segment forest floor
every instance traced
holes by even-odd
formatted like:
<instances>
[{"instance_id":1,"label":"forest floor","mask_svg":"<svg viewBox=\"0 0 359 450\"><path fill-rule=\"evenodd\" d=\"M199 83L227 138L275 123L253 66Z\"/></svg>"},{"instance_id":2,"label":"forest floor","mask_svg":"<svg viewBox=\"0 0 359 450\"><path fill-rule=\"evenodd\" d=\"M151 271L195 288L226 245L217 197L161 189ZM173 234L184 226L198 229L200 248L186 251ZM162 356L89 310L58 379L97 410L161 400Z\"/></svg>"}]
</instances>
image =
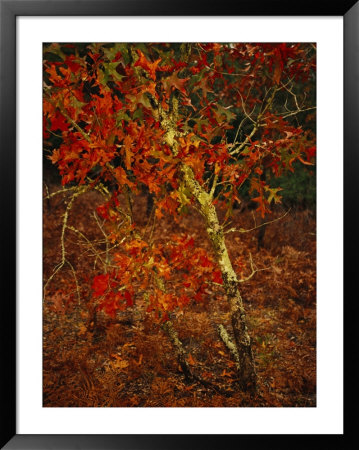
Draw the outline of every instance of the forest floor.
<instances>
[{"instance_id":1,"label":"forest floor","mask_svg":"<svg viewBox=\"0 0 359 450\"><path fill-rule=\"evenodd\" d=\"M208 298L205 303L193 303L174 317L173 322L187 354L187 360L194 373L208 383L186 380L177 361L172 345L160 324L153 321L140 299L136 299L134 306L117 314L115 319L99 313L96 323L92 321L89 305L85 300L67 296L67 286L74 281L72 268L76 272L80 290L93 270L93 260L80 252L75 236L67 231L65 240L67 256L72 265L65 264L47 284L43 307L43 406L48 407L277 407L316 407L316 228L315 215L310 211L291 210L285 217L266 226L262 249L258 249L257 230L250 233L228 233L226 240L232 261L240 257L246 262L245 275L250 273L249 254L258 269L267 269L258 272L248 281L240 285L247 316L248 327L252 342L258 378L258 392L254 395L239 391L235 365L218 335L217 327L220 323L230 329L229 309L222 287L216 286L207 291ZM66 195L60 194L44 202L43 231L43 255L44 283L48 280L61 258L61 234ZM102 200L97 192L89 192L77 197L67 220L91 240L101 233L91 213ZM159 220L154 231L154 239L165 240L168 235L180 232L187 232L204 247L208 247L204 225L199 215L193 210L178 223L173 222L170 217ZM254 212L235 208L232 220L232 224L247 229L254 227ZM134 204L134 218L139 229L146 227L146 196L140 196ZM284 208L272 213L268 220L283 216ZM58 190L59 186L50 186L50 192Z\"/></svg>"}]
</instances>

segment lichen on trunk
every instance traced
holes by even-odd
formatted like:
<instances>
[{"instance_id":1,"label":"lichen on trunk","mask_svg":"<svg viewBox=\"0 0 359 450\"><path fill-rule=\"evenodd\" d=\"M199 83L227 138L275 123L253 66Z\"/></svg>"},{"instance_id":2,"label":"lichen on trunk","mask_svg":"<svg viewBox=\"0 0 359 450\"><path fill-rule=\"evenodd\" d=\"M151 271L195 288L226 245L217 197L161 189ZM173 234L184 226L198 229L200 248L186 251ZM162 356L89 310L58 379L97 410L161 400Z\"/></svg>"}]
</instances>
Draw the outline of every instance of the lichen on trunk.
<instances>
[{"instance_id":1,"label":"lichen on trunk","mask_svg":"<svg viewBox=\"0 0 359 450\"><path fill-rule=\"evenodd\" d=\"M221 323L218 327L218 332L221 339L232 356L234 358L238 372L240 371L239 354L236 346L232 341L225 328Z\"/></svg>"},{"instance_id":2,"label":"lichen on trunk","mask_svg":"<svg viewBox=\"0 0 359 450\"><path fill-rule=\"evenodd\" d=\"M186 358L186 353L175 329L173 326L172 322L168 320L164 323L163 327L167 333L171 341L171 342L175 349L177 355L177 359L182 371L187 379L192 379L193 377Z\"/></svg>"},{"instance_id":3,"label":"lichen on trunk","mask_svg":"<svg viewBox=\"0 0 359 450\"><path fill-rule=\"evenodd\" d=\"M243 390L255 391L256 387L256 383L257 379L249 334L247 329L245 312L241 295L238 286L238 280L231 263L225 241L223 230L219 222L216 209L213 203L212 195L205 190L196 179L192 168L183 163L180 168L182 181L183 185L195 199L199 206L201 213L205 220L207 232L209 238L217 261L221 271L225 290L230 306L232 327L233 333L239 356L239 372L240 384ZM176 95L172 95L170 99L169 111L164 111L159 104L157 112L162 127L165 131L164 140L171 149L174 155L178 155L178 142L176 138L180 133L176 125L178 117L178 100Z\"/></svg>"},{"instance_id":4,"label":"lichen on trunk","mask_svg":"<svg viewBox=\"0 0 359 450\"><path fill-rule=\"evenodd\" d=\"M186 165L182 165L181 169L183 182L185 186L191 193L196 200L200 208L201 213L205 220L207 232L217 261L221 270L224 288L230 305L232 327L233 333L239 356L239 367L240 383L243 389L252 391L256 389L256 374L253 355L251 346L251 342L246 323L246 316L241 295L238 286L238 281L237 276L232 266L226 245L223 230L219 222L216 210L211 197L198 182L195 177L192 169Z\"/></svg>"}]
</instances>

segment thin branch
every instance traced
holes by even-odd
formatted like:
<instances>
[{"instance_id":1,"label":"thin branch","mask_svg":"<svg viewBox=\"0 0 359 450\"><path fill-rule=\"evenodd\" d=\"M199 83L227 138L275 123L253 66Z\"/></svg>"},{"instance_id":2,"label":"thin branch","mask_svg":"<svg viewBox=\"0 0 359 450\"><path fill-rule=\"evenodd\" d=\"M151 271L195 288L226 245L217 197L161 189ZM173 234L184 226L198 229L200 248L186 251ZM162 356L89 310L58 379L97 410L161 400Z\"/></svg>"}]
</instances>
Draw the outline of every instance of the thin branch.
<instances>
[{"instance_id":1,"label":"thin branch","mask_svg":"<svg viewBox=\"0 0 359 450\"><path fill-rule=\"evenodd\" d=\"M239 278L238 283L243 283L249 281L256 273L261 271L270 270L271 268L272 267L267 267L265 268L253 270L249 276L245 278L240 279Z\"/></svg>"},{"instance_id":2,"label":"thin branch","mask_svg":"<svg viewBox=\"0 0 359 450\"><path fill-rule=\"evenodd\" d=\"M98 255L100 255L97 251L92 242L88 240L88 238L80 231L74 227L72 226L68 226L67 228L72 231L79 235L80 237L86 241L87 245L89 245L92 249L95 255L99 258L103 265L106 271L106 269L107 263ZM107 251L106 249L105 254Z\"/></svg>"},{"instance_id":3,"label":"thin branch","mask_svg":"<svg viewBox=\"0 0 359 450\"><path fill-rule=\"evenodd\" d=\"M281 216L277 218L270 221L265 222L259 225L249 229L239 228L240 229L233 228L229 229L224 232L225 234L227 233L234 232L245 233L253 231L260 228L264 226L278 221L282 219L289 213L291 209L289 209Z\"/></svg>"},{"instance_id":4,"label":"thin branch","mask_svg":"<svg viewBox=\"0 0 359 450\"><path fill-rule=\"evenodd\" d=\"M106 233L103 228L103 227L100 223L99 219L95 211L93 214L93 215L98 226L103 234L105 238L106 244L106 249L105 253L106 257L106 265L104 266L104 270L106 274L107 272L107 268L109 265L109 244L108 237Z\"/></svg>"},{"instance_id":5,"label":"thin branch","mask_svg":"<svg viewBox=\"0 0 359 450\"><path fill-rule=\"evenodd\" d=\"M287 117L295 115L300 113L303 112L311 110L316 109L316 107L307 107L309 108L302 109L296 110L298 111L293 111L283 116L283 119L287 118Z\"/></svg>"},{"instance_id":6,"label":"thin branch","mask_svg":"<svg viewBox=\"0 0 359 450\"><path fill-rule=\"evenodd\" d=\"M50 128L46 127L46 130L50 133L57 137L62 139L64 137L53 132Z\"/></svg>"},{"instance_id":7,"label":"thin branch","mask_svg":"<svg viewBox=\"0 0 359 450\"><path fill-rule=\"evenodd\" d=\"M257 122L251 118L253 117L251 117L255 109L255 104L250 114L247 113L245 106L245 101L244 101L241 93L237 88L237 91L239 94L241 98L241 103L243 111L246 117L247 118L255 124Z\"/></svg>"},{"instance_id":8,"label":"thin branch","mask_svg":"<svg viewBox=\"0 0 359 450\"><path fill-rule=\"evenodd\" d=\"M62 228L60 241L61 249L61 260L54 269L52 273L44 285L43 290L44 300L46 296L46 289L48 285L57 273L66 263L70 264L66 259L65 238L65 233L67 228L68 216L71 209L74 201L77 196L85 192L88 188L88 186L80 186L82 187L77 187L74 193L71 198L71 199L66 208L63 218Z\"/></svg>"},{"instance_id":9,"label":"thin branch","mask_svg":"<svg viewBox=\"0 0 359 450\"><path fill-rule=\"evenodd\" d=\"M265 112L270 108L273 102L276 93L278 89L277 87L274 87L272 94L269 98L264 108L260 112L257 117L255 124L251 132L242 143L236 148L229 152L232 156L233 155L240 153L242 150L247 144L251 139L258 129L260 125L259 124L260 121Z\"/></svg>"},{"instance_id":10,"label":"thin branch","mask_svg":"<svg viewBox=\"0 0 359 450\"><path fill-rule=\"evenodd\" d=\"M62 194L66 192L76 190L77 186L75 186L67 188L63 188L57 191L50 194L48 189L47 185L45 185L46 187L47 195L43 198L45 199L49 199L59 194Z\"/></svg>"},{"instance_id":11,"label":"thin branch","mask_svg":"<svg viewBox=\"0 0 359 450\"><path fill-rule=\"evenodd\" d=\"M81 299L80 290L77 278L76 273L72 264L67 260L66 261L68 265L69 265L73 275L75 282L76 286L76 290L78 298L78 305L82 304L81 303Z\"/></svg>"},{"instance_id":12,"label":"thin branch","mask_svg":"<svg viewBox=\"0 0 359 450\"><path fill-rule=\"evenodd\" d=\"M298 103L296 94L294 94L292 90L287 87L287 85L286 85L281 82L281 86L288 92L293 96L297 109L298 110L300 109Z\"/></svg>"},{"instance_id":13,"label":"thin branch","mask_svg":"<svg viewBox=\"0 0 359 450\"><path fill-rule=\"evenodd\" d=\"M255 274L256 273L262 271L271 269L271 267L268 267L260 269L256 269L254 265L251 253L249 253L250 262L252 273L251 271L250 275L244 278L238 280L238 283L241 283L246 282L252 278Z\"/></svg>"},{"instance_id":14,"label":"thin branch","mask_svg":"<svg viewBox=\"0 0 359 450\"><path fill-rule=\"evenodd\" d=\"M214 199L213 198L217 184L218 180L218 174L215 174L213 182L209 195L210 199Z\"/></svg>"},{"instance_id":15,"label":"thin branch","mask_svg":"<svg viewBox=\"0 0 359 450\"><path fill-rule=\"evenodd\" d=\"M244 117L240 123L237 129L235 137L233 142L232 147L237 143L237 139L239 132L241 129L243 125L247 118L248 117Z\"/></svg>"}]
</instances>

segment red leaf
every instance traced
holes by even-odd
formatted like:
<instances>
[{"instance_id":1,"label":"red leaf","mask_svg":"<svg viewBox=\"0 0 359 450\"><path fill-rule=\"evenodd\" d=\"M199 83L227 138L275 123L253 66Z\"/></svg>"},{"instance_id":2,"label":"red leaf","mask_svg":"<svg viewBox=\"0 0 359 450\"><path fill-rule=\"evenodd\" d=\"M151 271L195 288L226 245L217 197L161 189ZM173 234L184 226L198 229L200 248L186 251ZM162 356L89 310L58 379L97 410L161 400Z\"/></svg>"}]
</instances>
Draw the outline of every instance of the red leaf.
<instances>
[{"instance_id":1,"label":"red leaf","mask_svg":"<svg viewBox=\"0 0 359 450\"><path fill-rule=\"evenodd\" d=\"M130 292L126 290L124 293L124 295L126 302L127 306L133 306L133 300L132 296Z\"/></svg>"},{"instance_id":2,"label":"red leaf","mask_svg":"<svg viewBox=\"0 0 359 450\"><path fill-rule=\"evenodd\" d=\"M56 115L51 121L51 125L50 129L53 131L59 130L64 131L68 130L69 126L68 122L67 124L65 117L60 114L56 114Z\"/></svg>"},{"instance_id":3,"label":"red leaf","mask_svg":"<svg viewBox=\"0 0 359 450\"><path fill-rule=\"evenodd\" d=\"M223 284L223 281L221 272L218 270L213 272L212 277L213 282L220 284Z\"/></svg>"},{"instance_id":4,"label":"red leaf","mask_svg":"<svg viewBox=\"0 0 359 450\"><path fill-rule=\"evenodd\" d=\"M94 292L94 297L96 298L101 296L105 293L108 288L109 276L108 274L103 274L101 275L95 276L93 280L92 288Z\"/></svg>"}]
</instances>

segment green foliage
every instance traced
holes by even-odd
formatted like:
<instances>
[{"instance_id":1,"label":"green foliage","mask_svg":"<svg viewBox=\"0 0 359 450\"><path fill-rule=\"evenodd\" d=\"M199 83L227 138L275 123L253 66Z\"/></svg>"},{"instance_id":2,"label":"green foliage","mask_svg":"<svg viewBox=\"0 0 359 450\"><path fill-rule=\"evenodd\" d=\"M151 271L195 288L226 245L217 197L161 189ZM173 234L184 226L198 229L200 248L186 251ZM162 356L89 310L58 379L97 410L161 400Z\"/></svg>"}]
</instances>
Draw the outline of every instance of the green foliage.
<instances>
[{"instance_id":1,"label":"green foliage","mask_svg":"<svg viewBox=\"0 0 359 450\"><path fill-rule=\"evenodd\" d=\"M309 168L299 162L293 163L294 172L285 173L279 177L272 180L270 184L274 187L280 186L283 190L280 192L282 197L282 203L286 206L314 209L316 208L316 171L315 166Z\"/></svg>"}]
</instances>

